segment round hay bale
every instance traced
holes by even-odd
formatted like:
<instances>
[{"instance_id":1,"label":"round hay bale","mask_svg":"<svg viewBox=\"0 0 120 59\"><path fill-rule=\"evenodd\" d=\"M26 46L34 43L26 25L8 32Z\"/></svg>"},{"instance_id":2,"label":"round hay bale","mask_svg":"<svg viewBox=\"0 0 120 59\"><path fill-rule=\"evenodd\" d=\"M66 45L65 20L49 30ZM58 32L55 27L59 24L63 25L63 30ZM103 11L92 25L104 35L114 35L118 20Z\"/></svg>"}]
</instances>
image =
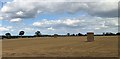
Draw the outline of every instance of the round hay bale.
<instances>
[{"instance_id":1,"label":"round hay bale","mask_svg":"<svg viewBox=\"0 0 120 59\"><path fill-rule=\"evenodd\" d=\"M87 41L90 42L94 41L94 32L87 32Z\"/></svg>"}]
</instances>

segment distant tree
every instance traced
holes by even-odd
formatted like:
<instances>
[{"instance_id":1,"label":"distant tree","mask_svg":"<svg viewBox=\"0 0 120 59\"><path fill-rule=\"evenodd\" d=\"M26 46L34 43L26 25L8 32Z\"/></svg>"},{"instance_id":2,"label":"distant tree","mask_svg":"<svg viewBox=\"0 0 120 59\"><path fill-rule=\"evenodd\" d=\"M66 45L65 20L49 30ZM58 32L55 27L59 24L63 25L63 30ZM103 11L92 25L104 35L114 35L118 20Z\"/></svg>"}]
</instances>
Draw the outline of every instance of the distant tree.
<instances>
[{"instance_id":1,"label":"distant tree","mask_svg":"<svg viewBox=\"0 0 120 59\"><path fill-rule=\"evenodd\" d=\"M25 32L24 31L20 31L19 34L22 38L22 34L23 36Z\"/></svg>"},{"instance_id":2,"label":"distant tree","mask_svg":"<svg viewBox=\"0 0 120 59\"><path fill-rule=\"evenodd\" d=\"M77 36L78 36L78 34L74 35Z\"/></svg>"},{"instance_id":3,"label":"distant tree","mask_svg":"<svg viewBox=\"0 0 120 59\"><path fill-rule=\"evenodd\" d=\"M11 34L9 33L7 33L5 34L6 38L10 39L11 38Z\"/></svg>"},{"instance_id":4,"label":"distant tree","mask_svg":"<svg viewBox=\"0 0 120 59\"><path fill-rule=\"evenodd\" d=\"M119 32L117 33L116 34L116 35L120 35L120 32Z\"/></svg>"},{"instance_id":5,"label":"distant tree","mask_svg":"<svg viewBox=\"0 0 120 59\"><path fill-rule=\"evenodd\" d=\"M87 36L87 34L83 34L86 36Z\"/></svg>"},{"instance_id":6,"label":"distant tree","mask_svg":"<svg viewBox=\"0 0 120 59\"><path fill-rule=\"evenodd\" d=\"M70 35L73 36L75 36L75 34Z\"/></svg>"},{"instance_id":7,"label":"distant tree","mask_svg":"<svg viewBox=\"0 0 120 59\"><path fill-rule=\"evenodd\" d=\"M104 31L102 35L105 36L105 32Z\"/></svg>"},{"instance_id":8,"label":"distant tree","mask_svg":"<svg viewBox=\"0 0 120 59\"><path fill-rule=\"evenodd\" d=\"M70 36L70 33L67 33L67 36Z\"/></svg>"},{"instance_id":9,"label":"distant tree","mask_svg":"<svg viewBox=\"0 0 120 59\"><path fill-rule=\"evenodd\" d=\"M104 34L107 36L112 35L116 35L114 33L108 32Z\"/></svg>"},{"instance_id":10,"label":"distant tree","mask_svg":"<svg viewBox=\"0 0 120 59\"><path fill-rule=\"evenodd\" d=\"M54 38L57 38L58 34L54 34Z\"/></svg>"},{"instance_id":11,"label":"distant tree","mask_svg":"<svg viewBox=\"0 0 120 59\"><path fill-rule=\"evenodd\" d=\"M78 36L82 36L84 34L78 33Z\"/></svg>"},{"instance_id":12,"label":"distant tree","mask_svg":"<svg viewBox=\"0 0 120 59\"><path fill-rule=\"evenodd\" d=\"M36 37L41 36L41 32L40 31L36 31L38 32L35 32L35 36L38 36Z\"/></svg>"}]
</instances>

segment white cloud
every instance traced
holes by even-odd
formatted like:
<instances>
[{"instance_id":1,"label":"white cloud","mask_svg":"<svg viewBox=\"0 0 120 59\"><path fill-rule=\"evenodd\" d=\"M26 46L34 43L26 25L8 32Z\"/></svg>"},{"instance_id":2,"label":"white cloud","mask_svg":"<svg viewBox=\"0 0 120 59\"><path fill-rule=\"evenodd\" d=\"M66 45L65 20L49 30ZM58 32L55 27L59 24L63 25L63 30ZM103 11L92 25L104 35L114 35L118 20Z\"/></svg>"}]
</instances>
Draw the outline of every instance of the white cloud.
<instances>
[{"instance_id":1,"label":"white cloud","mask_svg":"<svg viewBox=\"0 0 120 59\"><path fill-rule=\"evenodd\" d=\"M9 31L12 29L12 26L5 26L7 27L0 26L0 32Z\"/></svg>"},{"instance_id":2,"label":"white cloud","mask_svg":"<svg viewBox=\"0 0 120 59\"><path fill-rule=\"evenodd\" d=\"M0 20L3 20L3 17L0 17Z\"/></svg>"},{"instance_id":3,"label":"white cloud","mask_svg":"<svg viewBox=\"0 0 120 59\"><path fill-rule=\"evenodd\" d=\"M85 30L85 32L88 31L96 31L100 30L101 32L109 29L110 30L114 28L118 28L118 21L117 23L118 19L116 18L108 18L94 17L87 17L82 19L80 18L66 19L59 20L61 19L57 20L49 20L45 19L47 20L44 19L40 21L32 23L34 24L32 25L38 28L41 28L45 30L46 29L50 29L48 30L52 29L56 29L53 31L61 31L62 29L63 33L65 31L71 31L72 29L73 32L78 31L76 32L83 30ZM93 20L88 20L91 19Z\"/></svg>"},{"instance_id":4,"label":"white cloud","mask_svg":"<svg viewBox=\"0 0 120 59\"><path fill-rule=\"evenodd\" d=\"M80 22L80 20L75 20L67 19L62 22L67 25L76 26L76 24Z\"/></svg>"},{"instance_id":5,"label":"white cloud","mask_svg":"<svg viewBox=\"0 0 120 59\"><path fill-rule=\"evenodd\" d=\"M98 1L96 0L91 0L95 2L91 2L87 0L84 0L89 2L84 2L81 0L76 0L78 1L82 1L80 2L74 2L74 0L70 0L70 2L66 0L57 0L59 1L54 0L48 1L50 0L36 0L32 1L26 0L14 0L13 2L7 3L5 4L1 10L1 11L4 16L7 15L8 15L9 18L30 18L35 17L39 12L39 14L44 13L48 13L55 12L53 13L62 12L75 13L79 11L82 11L89 14L90 15L94 16L107 17L117 17L118 13L117 15L118 11L117 13L118 9L118 2L115 1L119 1L117 0L111 0L115 2L107 2L109 1L107 0ZM104 1L106 2L103 2Z\"/></svg>"},{"instance_id":6,"label":"white cloud","mask_svg":"<svg viewBox=\"0 0 120 59\"><path fill-rule=\"evenodd\" d=\"M4 6L1 10L1 12L6 12L10 10L10 7L6 6Z\"/></svg>"},{"instance_id":7,"label":"white cloud","mask_svg":"<svg viewBox=\"0 0 120 59\"><path fill-rule=\"evenodd\" d=\"M0 31L8 31L9 29L4 27L0 27Z\"/></svg>"},{"instance_id":8,"label":"white cloud","mask_svg":"<svg viewBox=\"0 0 120 59\"><path fill-rule=\"evenodd\" d=\"M7 26L6 28L10 29L14 28L12 26Z\"/></svg>"},{"instance_id":9,"label":"white cloud","mask_svg":"<svg viewBox=\"0 0 120 59\"><path fill-rule=\"evenodd\" d=\"M51 27L47 29L50 30L56 30Z\"/></svg>"},{"instance_id":10,"label":"white cloud","mask_svg":"<svg viewBox=\"0 0 120 59\"><path fill-rule=\"evenodd\" d=\"M101 29L99 28L95 28L95 30Z\"/></svg>"},{"instance_id":11,"label":"white cloud","mask_svg":"<svg viewBox=\"0 0 120 59\"><path fill-rule=\"evenodd\" d=\"M118 27L119 23L118 25L118 18L110 18L107 20L105 20L105 25L107 26L114 27Z\"/></svg>"},{"instance_id":12,"label":"white cloud","mask_svg":"<svg viewBox=\"0 0 120 59\"><path fill-rule=\"evenodd\" d=\"M66 0L14 0L14 2L19 2L17 1L21 2L25 1L30 2L37 2L35 1L40 2L46 2L44 1L51 2L118 2L120 0L99 0L101 1L97 0L89 0L91 1L87 0L68 0L70 1Z\"/></svg>"},{"instance_id":13,"label":"white cloud","mask_svg":"<svg viewBox=\"0 0 120 59\"><path fill-rule=\"evenodd\" d=\"M33 24L32 24L33 26L29 25L31 26L28 25L24 26L17 25L18 27L16 28L13 26L0 27L2 28L1 31L10 32L14 31L13 30L17 32L16 36L17 34L18 36L18 32L22 30L25 31L25 36L26 34L30 35L32 34L33 36L34 32L39 31L40 31L44 34L52 34L56 33L63 34L70 32L68 33L78 33L80 32L85 33L89 31L94 31L96 33L100 32L99 33L110 31L115 32L119 31L117 30L118 26L117 27L118 23L117 21L119 20L116 18L109 18L93 17L85 17L87 18L83 17L79 17L81 18L74 18L67 20L69 19L60 19L52 20L44 19L37 22L33 22ZM88 20L91 19L93 20ZM13 32L12 34L14 34Z\"/></svg>"},{"instance_id":14,"label":"white cloud","mask_svg":"<svg viewBox=\"0 0 120 59\"><path fill-rule=\"evenodd\" d=\"M44 19L38 22L35 22L31 25L39 27L43 27L56 26L61 24L63 27L63 25L68 26L77 26L79 22L80 23L84 20L72 19L67 19L59 20L61 19L57 20L50 20Z\"/></svg>"},{"instance_id":15,"label":"white cloud","mask_svg":"<svg viewBox=\"0 0 120 59\"><path fill-rule=\"evenodd\" d=\"M79 32L83 31L83 32L95 30L99 31L98 30L102 31L107 29L111 30L111 28L117 28L118 26L118 22L117 18L118 14L118 0L110 0L112 1L106 0L94 0L90 1L86 0L54 0L31 0L33 1L27 0L15 0L12 2L6 3L3 7L0 12L0 19L7 19L11 21L9 22L18 22L22 20L24 18L31 18L36 17L36 15L44 13L62 13L66 12L72 14L79 12L83 12L84 16L82 19L82 17L73 19L70 18L66 19L58 19L54 20L44 19L37 22L34 22L32 25L38 28L43 30L43 32L47 32L47 30L54 30L56 32L60 31L67 32ZM30 31L28 32L37 30L36 29L30 28L25 28L21 30ZM6 27L1 28L5 30L6 30L10 28L11 27L6 28ZM80 2L75 2L78 1ZM110 2L113 1L115 2ZM85 15L87 14L88 16ZM115 29L114 31L116 31ZM81 17L81 14L80 15Z\"/></svg>"},{"instance_id":16,"label":"white cloud","mask_svg":"<svg viewBox=\"0 0 120 59\"><path fill-rule=\"evenodd\" d=\"M39 22L35 22L34 21L33 26L42 26L43 23Z\"/></svg>"},{"instance_id":17,"label":"white cloud","mask_svg":"<svg viewBox=\"0 0 120 59\"><path fill-rule=\"evenodd\" d=\"M19 18L15 18L17 19L11 19L10 22L19 22L23 19Z\"/></svg>"},{"instance_id":18,"label":"white cloud","mask_svg":"<svg viewBox=\"0 0 120 59\"><path fill-rule=\"evenodd\" d=\"M23 13L24 12L20 11L15 14L19 15L23 15Z\"/></svg>"}]
</instances>

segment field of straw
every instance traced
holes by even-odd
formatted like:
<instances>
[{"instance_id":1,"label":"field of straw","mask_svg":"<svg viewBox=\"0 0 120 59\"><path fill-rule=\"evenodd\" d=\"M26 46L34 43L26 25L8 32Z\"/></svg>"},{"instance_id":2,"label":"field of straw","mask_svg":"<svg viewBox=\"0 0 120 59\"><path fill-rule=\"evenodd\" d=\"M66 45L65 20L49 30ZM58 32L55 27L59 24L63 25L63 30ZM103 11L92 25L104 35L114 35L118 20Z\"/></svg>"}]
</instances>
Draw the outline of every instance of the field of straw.
<instances>
[{"instance_id":1,"label":"field of straw","mask_svg":"<svg viewBox=\"0 0 120 59\"><path fill-rule=\"evenodd\" d=\"M5 57L118 57L118 37L116 36L95 36L95 41L93 42L85 42L87 41L87 37L85 36L79 36L77 37L56 37L58 38L50 37L45 37L27 38L11 39L6 39L2 41L2 56Z\"/></svg>"}]
</instances>

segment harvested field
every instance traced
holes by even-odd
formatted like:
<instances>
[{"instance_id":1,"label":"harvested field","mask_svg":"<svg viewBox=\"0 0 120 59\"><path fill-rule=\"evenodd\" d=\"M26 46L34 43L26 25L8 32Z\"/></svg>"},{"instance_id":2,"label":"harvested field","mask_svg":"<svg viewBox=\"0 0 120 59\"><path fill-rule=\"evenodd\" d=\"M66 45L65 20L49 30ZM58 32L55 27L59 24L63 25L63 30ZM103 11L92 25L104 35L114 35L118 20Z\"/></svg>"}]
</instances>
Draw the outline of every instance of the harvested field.
<instances>
[{"instance_id":1,"label":"harvested field","mask_svg":"<svg viewBox=\"0 0 120 59\"><path fill-rule=\"evenodd\" d=\"M10 39L6 40L6 39L2 41L2 51L3 57L118 57L118 37L116 36L95 36L95 41L91 42L85 42L87 41L87 37L85 36L80 36L76 37L58 37L56 38L52 37L48 37L32 38L24 38L14 39Z\"/></svg>"}]
</instances>

